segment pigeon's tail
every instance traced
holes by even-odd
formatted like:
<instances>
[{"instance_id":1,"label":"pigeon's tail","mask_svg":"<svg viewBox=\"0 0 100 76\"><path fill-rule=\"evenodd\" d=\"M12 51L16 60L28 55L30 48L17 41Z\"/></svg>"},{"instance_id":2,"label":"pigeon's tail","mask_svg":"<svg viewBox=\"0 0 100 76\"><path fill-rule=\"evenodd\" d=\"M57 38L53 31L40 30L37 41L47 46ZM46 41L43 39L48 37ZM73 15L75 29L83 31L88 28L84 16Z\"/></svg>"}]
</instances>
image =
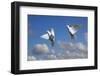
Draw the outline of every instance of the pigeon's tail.
<instances>
[{"instance_id":1,"label":"pigeon's tail","mask_svg":"<svg viewBox=\"0 0 100 76\"><path fill-rule=\"evenodd\" d=\"M54 41L51 41L51 44L53 48L54 46Z\"/></svg>"},{"instance_id":2,"label":"pigeon's tail","mask_svg":"<svg viewBox=\"0 0 100 76\"><path fill-rule=\"evenodd\" d=\"M77 36L75 35L71 35L71 39L76 40L77 38Z\"/></svg>"}]
</instances>

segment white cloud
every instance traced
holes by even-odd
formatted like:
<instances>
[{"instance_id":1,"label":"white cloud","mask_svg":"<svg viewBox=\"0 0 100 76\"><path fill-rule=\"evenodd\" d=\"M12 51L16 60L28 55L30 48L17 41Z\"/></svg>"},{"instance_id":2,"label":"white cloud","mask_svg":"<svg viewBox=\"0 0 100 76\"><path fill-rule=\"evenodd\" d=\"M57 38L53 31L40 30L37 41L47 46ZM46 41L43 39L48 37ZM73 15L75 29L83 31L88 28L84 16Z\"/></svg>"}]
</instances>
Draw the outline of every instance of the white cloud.
<instances>
[{"instance_id":1,"label":"white cloud","mask_svg":"<svg viewBox=\"0 0 100 76\"><path fill-rule=\"evenodd\" d=\"M28 61L31 61L36 60L36 57L32 56L28 56Z\"/></svg>"},{"instance_id":2,"label":"white cloud","mask_svg":"<svg viewBox=\"0 0 100 76\"><path fill-rule=\"evenodd\" d=\"M69 50L64 51L67 52L65 53L69 55L70 53L70 51Z\"/></svg>"},{"instance_id":3,"label":"white cloud","mask_svg":"<svg viewBox=\"0 0 100 76\"><path fill-rule=\"evenodd\" d=\"M64 54L60 53L57 54L57 59L64 59Z\"/></svg>"},{"instance_id":4,"label":"white cloud","mask_svg":"<svg viewBox=\"0 0 100 76\"><path fill-rule=\"evenodd\" d=\"M56 53L54 49L52 49L50 50L52 54L55 54Z\"/></svg>"},{"instance_id":5,"label":"white cloud","mask_svg":"<svg viewBox=\"0 0 100 76\"><path fill-rule=\"evenodd\" d=\"M59 55L58 57L61 59L70 59L83 58L87 58L88 54L88 51L86 46L82 43L81 42L77 43L72 43L68 42L70 43L65 42L61 42L61 40L58 44L59 48L63 49L64 53Z\"/></svg>"},{"instance_id":6,"label":"white cloud","mask_svg":"<svg viewBox=\"0 0 100 76\"><path fill-rule=\"evenodd\" d=\"M87 47L82 43L81 42L75 43L68 42L70 43L64 42L59 42L58 45L58 47L66 50L67 48L67 50L71 49L69 50L76 49L84 51L87 51Z\"/></svg>"},{"instance_id":7,"label":"white cloud","mask_svg":"<svg viewBox=\"0 0 100 76\"><path fill-rule=\"evenodd\" d=\"M66 45L69 45L65 42L63 42L59 41L58 43L58 47L61 48L65 49L65 48L69 47Z\"/></svg>"},{"instance_id":8,"label":"white cloud","mask_svg":"<svg viewBox=\"0 0 100 76\"><path fill-rule=\"evenodd\" d=\"M36 44L33 49L32 51L33 51L32 55L33 53L33 57L34 55L37 59L38 61L39 59L42 60L48 60L63 59L75 59L79 58L77 59L81 58L79 59L83 58L87 58L88 57L88 53L87 46L80 42L76 43L67 42L61 41L59 41L54 48L49 49L47 45L45 44ZM36 58L32 58L34 59Z\"/></svg>"},{"instance_id":9,"label":"white cloud","mask_svg":"<svg viewBox=\"0 0 100 76\"><path fill-rule=\"evenodd\" d=\"M63 56L64 59L72 59L83 58L87 58L87 54L83 52L78 52L81 50L77 51L75 49L75 52L73 52L67 51L66 53L66 50Z\"/></svg>"},{"instance_id":10,"label":"white cloud","mask_svg":"<svg viewBox=\"0 0 100 76\"><path fill-rule=\"evenodd\" d=\"M45 44L36 44L34 47L33 52L37 53L38 54L44 54L49 53L49 49L47 45Z\"/></svg>"},{"instance_id":11,"label":"white cloud","mask_svg":"<svg viewBox=\"0 0 100 76\"><path fill-rule=\"evenodd\" d=\"M87 51L87 47L83 44L81 43L77 43L76 45L78 49L82 50L83 51Z\"/></svg>"},{"instance_id":12,"label":"white cloud","mask_svg":"<svg viewBox=\"0 0 100 76\"><path fill-rule=\"evenodd\" d=\"M52 54L51 54L49 55L48 56L49 61L50 60L57 59L56 55Z\"/></svg>"}]
</instances>

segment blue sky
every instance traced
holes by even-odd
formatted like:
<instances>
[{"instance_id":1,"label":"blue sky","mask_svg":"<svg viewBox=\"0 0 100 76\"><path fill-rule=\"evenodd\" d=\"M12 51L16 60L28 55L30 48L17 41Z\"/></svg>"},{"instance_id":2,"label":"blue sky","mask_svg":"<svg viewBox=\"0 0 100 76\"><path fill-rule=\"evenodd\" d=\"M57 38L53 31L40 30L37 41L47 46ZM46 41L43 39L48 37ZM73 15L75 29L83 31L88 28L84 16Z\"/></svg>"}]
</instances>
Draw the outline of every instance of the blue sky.
<instances>
[{"instance_id":1,"label":"blue sky","mask_svg":"<svg viewBox=\"0 0 100 76\"><path fill-rule=\"evenodd\" d=\"M56 45L58 41L61 41L69 43L72 42L70 35L68 31L65 27L65 25L71 25L71 26L76 24L80 24L81 26L80 30L76 33L77 37L77 39L73 42L77 43L81 42L82 43L85 45L87 45L86 39L84 38L84 34L88 32L87 23L88 25L88 18L86 17L68 16L55 16L39 15L28 15L28 33L29 31L28 35L29 33L28 38L28 52L30 52L30 50L35 46L33 45L40 44L46 44L50 50L50 48L52 48L49 41L44 39L40 38L41 35L45 34L48 29L53 28L55 32L55 43Z\"/></svg>"}]
</instances>

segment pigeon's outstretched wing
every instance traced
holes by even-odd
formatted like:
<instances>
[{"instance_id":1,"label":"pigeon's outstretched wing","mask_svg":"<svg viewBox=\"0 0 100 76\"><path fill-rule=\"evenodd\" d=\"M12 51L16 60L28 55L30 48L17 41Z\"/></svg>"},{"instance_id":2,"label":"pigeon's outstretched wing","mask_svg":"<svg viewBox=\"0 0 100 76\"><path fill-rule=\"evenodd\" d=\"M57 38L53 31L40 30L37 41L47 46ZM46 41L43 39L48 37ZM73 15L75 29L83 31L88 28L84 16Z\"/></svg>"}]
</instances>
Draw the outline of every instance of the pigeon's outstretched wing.
<instances>
[{"instance_id":1,"label":"pigeon's outstretched wing","mask_svg":"<svg viewBox=\"0 0 100 76\"><path fill-rule=\"evenodd\" d=\"M51 30L51 34L53 38L52 37L53 41L55 41L55 35L53 27ZM53 42L53 43L54 43L55 42Z\"/></svg>"},{"instance_id":2,"label":"pigeon's outstretched wing","mask_svg":"<svg viewBox=\"0 0 100 76\"><path fill-rule=\"evenodd\" d=\"M54 37L55 36L54 29L52 27L51 32L51 33Z\"/></svg>"},{"instance_id":3,"label":"pigeon's outstretched wing","mask_svg":"<svg viewBox=\"0 0 100 76\"><path fill-rule=\"evenodd\" d=\"M79 30L81 26L79 25L73 25L71 28L71 33L74 34Z\"/></svg>"},{"instance_id":4,"label":"pigeon's outstretched wing","mask_svg":"<svg viewBox=\"0 0 100 76\"><path fill-rule=\"evenodd\" d=\"M49 38L48 34L43 34L45 35L40 36L41 38L49 40Z\"/></svg>"},{"instance_id":5,"label":"pigeon's outstretched wing","mask_svg":"<svg viewBox=\"0 0 100 76\"><path fill-rule=\"evenodd\" d=\"M48 29L47 34L48 32L48 36L51 36L51 33Z\"/></svg>"}]
</instances>

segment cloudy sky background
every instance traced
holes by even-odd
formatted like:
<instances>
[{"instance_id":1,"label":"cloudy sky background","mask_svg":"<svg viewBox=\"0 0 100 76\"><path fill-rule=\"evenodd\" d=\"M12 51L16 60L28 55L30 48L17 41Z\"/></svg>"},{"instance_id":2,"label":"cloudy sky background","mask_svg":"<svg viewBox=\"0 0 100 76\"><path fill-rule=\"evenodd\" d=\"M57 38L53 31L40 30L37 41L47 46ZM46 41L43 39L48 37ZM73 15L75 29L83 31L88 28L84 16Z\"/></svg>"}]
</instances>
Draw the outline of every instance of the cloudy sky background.
<instances>
[{"instance_id":1,"label":"cloudy sky background","mask_svg":"<svg viewBox=\"0 0 100 76\"><path fill-rule=\"evenodd\" d=\"M59 59L57 60L62 59L76 59L81 58L79 59L88 58L88 52L87 48L88 50L87 42L88 40L87 35L88 29L87 31L88 18L86 17L81 17L65 16L52 16L36 15L28 15L28 53L27 57L28 55L28 59L29 61L38 60L52 60ZM48 29L51 29L49 28L53 28L55 32L55 43L54 47L52 47L49 41L44 39L40 38L41 35L45 34ZM80 24L81 26L80 30L76 33L77 37L77 39L75 40L71 40L71 39L70 35L68 31L65 27L65 25L74 25L76 24Z\"/></svg>"}]
</instances>

